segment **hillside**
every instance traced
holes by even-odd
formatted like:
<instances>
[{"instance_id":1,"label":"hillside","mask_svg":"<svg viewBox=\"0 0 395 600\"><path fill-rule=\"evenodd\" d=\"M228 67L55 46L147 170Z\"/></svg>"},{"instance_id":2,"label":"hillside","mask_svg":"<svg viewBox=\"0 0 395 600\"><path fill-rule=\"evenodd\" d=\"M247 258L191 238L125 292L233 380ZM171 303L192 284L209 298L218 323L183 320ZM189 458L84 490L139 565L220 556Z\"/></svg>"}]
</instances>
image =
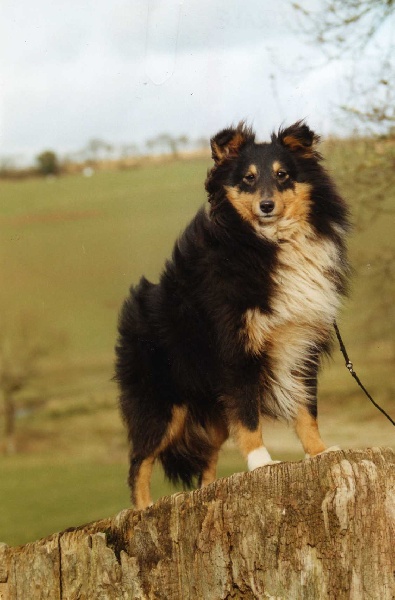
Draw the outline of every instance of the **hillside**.
<instances>
[{"instance_id":1,"label":"hillside","mask_svg":"<svg viewBox=\"0 0 395 600\"><path fill-rule=\"evenodd\" d=\"M0 488L9 498L0 518L0 540L18 542L49 533L55 525L36 520L44 504L49 520L53 511L62 519L58 528L77 523L78 517L66 513L74 501L58 503L65 488L90 498L80 522L118 510L128 502L125 482L127 451L124 432L117 410L115 385L111 382L117 313L130 285L143 274L155 281L177 235L205 199L204 182L209 160L196 158L144 165L128 170L95 173L91 178L73 174L56 179L35 179L0 183L0 263L3 284L0 288L0 338L18 347L31 335L44 341L50 351L40 360L40 372L18 396L17 448L19 456L0 459L3 475ZM327 141L323 148L326 164L352 208L355 226L349 249L354 270L350 296L338 321L349 353L361 378L379 403L394 415L395 377L394 371L395 349L395 243L393 232L395 217L395 188L394 184L395 144L390 140ZM339 443L345 447L393 445L393 429L357 389L336 348L333 361L325 367L320 383L321 432L328 443ZM269 425L267 436L276 457L299 459L302 453L292 433L277 425ZM222 475L243 468L243 463L231 447L221 461ZM58 480L59 494L56 499L46 499L43 491L50 478ZM24 511L19 500L29 494L34 509ZM105 494L95 482L101 472L105 480ZM166 491L158 475L156 497ZM9 519L18 520L19 526L10 531Z\"/></svg>"}]
</instances>

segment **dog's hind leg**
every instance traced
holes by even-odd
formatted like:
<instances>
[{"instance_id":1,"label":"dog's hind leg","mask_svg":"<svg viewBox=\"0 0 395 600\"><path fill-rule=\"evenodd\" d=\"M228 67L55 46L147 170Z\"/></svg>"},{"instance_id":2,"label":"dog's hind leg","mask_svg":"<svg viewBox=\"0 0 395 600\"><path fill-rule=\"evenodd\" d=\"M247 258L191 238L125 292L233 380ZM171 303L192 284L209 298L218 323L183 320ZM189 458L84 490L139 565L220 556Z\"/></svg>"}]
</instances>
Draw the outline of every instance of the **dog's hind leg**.
<instances>
[{"instance_id":1,"label":"dog's hind leg","mask_svg":"<svg viewBox=\"0 0 395 600\"><path fill-rule=\"evenodd\" d=\"M160 437L159 430L156 437L157 445L153 448L142 450L142 446L134 448L131 458L128 483L131 491L131 499L137 510L143 509L152 504L152 500L150 490L150 483L153 467L156 459L162 451L181 436L184 429L187 414L187 410L185 406L179 406L175 405L172 409L171 417Z\"/></svg>"},{"instance_id":2,"label":"dog's hind leg","mask_svg":"<svg viewBox=\"0 0 395 600\"><path fill-rule=\"evenodd\" d=\"M216 474L219 454L221 447L228 437L229 436L228 427L222 423L211 426L208 430L209 439L213 449L206 468L203 470L199 479L200 488L208 485L216 480L217 472Z\"/></svg>"},{"instance_id":3,"label":"dog's hind leg","mask_svg":"<svg viewBox=\"0 0 395 600\"><path fill-rule=\"evenodd\" d=\"M247 461L248 468L250 471L262 466L278 463L280 461L273 461L268 451L263 442L262 425L262 419L260 419L258 427L254 430L251 430L241 423L240 421L233 424L232 433L241 452Z\"/></svg>"},{"instance_id":4,"label":"dog's hind leg","mask_svg":"<svg viewBox=\"0 0 395 600\"><path fill-rule=\"evenodd\" d=\"M142 510L152 504L150 489L150 483L152 471L156 456L153 454L144 458L140 456L132 455L130 465L128 482L131 492L131 500L137 510Z\"/></svg>"}]
</instances>

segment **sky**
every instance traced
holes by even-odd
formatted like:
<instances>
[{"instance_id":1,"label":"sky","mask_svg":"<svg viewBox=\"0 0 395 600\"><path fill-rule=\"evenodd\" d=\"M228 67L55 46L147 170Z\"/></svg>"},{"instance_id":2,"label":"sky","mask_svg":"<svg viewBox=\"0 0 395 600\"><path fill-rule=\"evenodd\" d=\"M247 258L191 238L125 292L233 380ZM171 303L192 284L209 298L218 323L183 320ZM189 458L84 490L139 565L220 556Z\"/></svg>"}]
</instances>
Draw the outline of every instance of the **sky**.
<instances>
[{"instance_id":1,"label":"sky","mask_svg":"<svg viewBox=\"0 0 395 600\"><path fill-rule=\"evenodd\" d=\"M136 143L143 150L145 142L159 134L186 135L190 138L209 137L227 125L244 119L254 126L262 140L281 125L303 118L324 136L339 129L334 108L343 96L348 65L328 62L315 45L306 43L287 0L183 0L34 0L2 0L0 8L0 156L12 156L21 161L29 159L44 150L51 149L62 155L79 151L93 138L102 139L116 146Z\"/></svg>"}]
</instances>

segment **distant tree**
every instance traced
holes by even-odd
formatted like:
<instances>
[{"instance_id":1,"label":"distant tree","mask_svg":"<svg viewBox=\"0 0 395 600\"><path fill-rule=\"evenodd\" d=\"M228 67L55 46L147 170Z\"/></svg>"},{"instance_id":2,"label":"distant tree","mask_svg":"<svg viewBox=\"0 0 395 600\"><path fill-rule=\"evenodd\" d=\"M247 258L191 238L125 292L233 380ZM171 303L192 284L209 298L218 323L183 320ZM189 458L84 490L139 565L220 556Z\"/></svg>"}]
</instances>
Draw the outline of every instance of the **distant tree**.
<instances>
[{"instance_id":1,"label":"distant tree","mask_svg":"<svg viewBox=\"0 0 395 600\"><path fill-rule=\"evenodd\" d=\"M305 34L309 40L317 44L331 61L348 60L353 64L352 75L348 81L349 89L349 100L341 108L360 122L366 124L372 124L383 131L388 131L395 123L395 90L392 79L395 66L395 38L388 31L384 37L385 28L394 30L395 0L322 0L312 8L306 8L306 3L290 2L298 17L298 30Z\"/></svg>"},{"instance_id":2,"label":"distant tree","mask_svg":"<svg viewBox=\"0 0 395 600\"><path fill-rule=\"evenodd\" d=\"M184 135L180 135L177 139L176 137L176 142L178 145L178 147L183 147L185 150L189 144L189 139L187 135L183 134Z\"/></svg>"},{"instance_id":3,"label":"distant tree","mask_svg":"<svg viewBox=\"0 0 395 600\"><path fill-rule=\"evenodd\" d=\"M59 173L59 164L57 156L55 152L49 150L43 152L36 157L36 160L39 172L43 175L47 176L48 175L55 175Z\"/></svg>"},{"instance_id":4,"label":"distant tree","mask_svg":"<svg viewBox=\"0 0 395 600\"><path fill-rule=\"evenodd\" d=\"M151 138L147 140L145 144L149 154L154 151L154 149L156 145L156 140L155 138Z\"/></svg>"},{"instance_id":5,"label":"distant tree","mask_svg":"<svg viewBox=\"0 0 395 600\"><path fill-rule=\"evenodd\" d=\"M207 137L203 136L201 136L194 141L194 145L197 149L204 150L208 150L210 147L209 139Z\"/></svg>"},{"instance_id":6,"label":"distant tree","mask_svg":"<svg viewBox=\"0 0 395 600\"><path fill-rule=\"evenodd\" d=\"M3 156L1 157L0 158L0 176L6 176L11 172L15 171L16 167L16 162L14 158L15 157L7 156Z\"/></svg>"},{"instance_id":7,"label":"distant tree","mask_svg":"<svg viewBox=\"0 0 395 600\"><path fill-rule=\"evenodd\" d=\"M121 151L121 157L123 158L127 158L132 156L136 156L138 153L138 147L137 145L133 143L128 143L130 144L123 144L120 149Z\"/></svg>"},{"instance_id":8,"label":"distant tree","mask_svg":"<svg viewBox=\"0 0 395 600\"><path fill-rule=\"evenodd\" d=\"M106 158L110 158L113 151L113 146L107 142L101 139L97 138L92 138L88 143L85 152L89 160L93 162L97 162L98 160L102 160Z\"/></svg>"},{"instance_id":9,"label":"distant tree","mask_svg":"<svg viewBox=\"0 0 395 600\"><path fill-rule=\"evenodd\" d=\"M152 151L156 148L159 148L159 151L166 153L170 153L173 157L177 157L179 155L180 147L186 147L189 143L189 138L185 134L178 136L173 136L167 133L162 133L154 138L147 140L146 145L149 150Z\"/></svg>"}]
</instances>

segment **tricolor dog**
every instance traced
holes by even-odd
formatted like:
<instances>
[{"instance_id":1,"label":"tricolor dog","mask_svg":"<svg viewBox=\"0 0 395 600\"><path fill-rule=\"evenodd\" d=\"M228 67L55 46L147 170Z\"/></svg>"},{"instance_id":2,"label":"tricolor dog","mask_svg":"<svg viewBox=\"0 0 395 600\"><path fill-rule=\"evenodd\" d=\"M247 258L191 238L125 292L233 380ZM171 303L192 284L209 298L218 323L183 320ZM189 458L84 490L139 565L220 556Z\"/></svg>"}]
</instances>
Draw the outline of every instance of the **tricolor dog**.
<instances>
[{"instance_id":1,"label":"tricolor dog","mask_svg":"<svg viewBox=\"0 0 395 600\"><path fill-rule=\"evenodd\" d=\"M345 240L349 227L347 207L321 163L321 157L317 150L318 136L302 121L273 134L269 143L258 143L252 130L243 123L220 132L211 139L213 166L206 179L208 204L200 209L175 244L172 258L166 263L158 284L144 278L131 290L120 314L116 374L120 389L120 402L131 445L129 484L134 504L139 510L151 504L150 479L154 461L160 461L168 478L189 486L196 482L204 486L214 481L219 450L228 437L232 435L251 470L273 462L263 440L262 427L265 417L279 418L292 423L306 454L313 456L326 450L317 426L317 375L321 356L329 351L333 323L346 288L348 271Z\"/></svg>"}]
</instances>

